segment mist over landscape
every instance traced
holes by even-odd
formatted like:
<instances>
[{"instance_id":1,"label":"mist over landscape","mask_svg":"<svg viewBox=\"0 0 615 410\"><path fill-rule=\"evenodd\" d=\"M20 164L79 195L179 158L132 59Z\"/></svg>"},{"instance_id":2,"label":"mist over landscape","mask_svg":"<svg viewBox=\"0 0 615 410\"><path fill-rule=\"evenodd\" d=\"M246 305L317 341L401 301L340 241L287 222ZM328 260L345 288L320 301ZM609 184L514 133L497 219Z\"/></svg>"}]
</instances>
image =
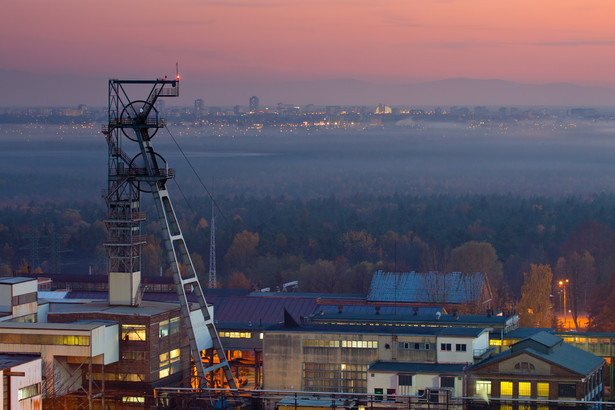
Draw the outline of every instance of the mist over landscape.
<instances>
[{"instance_id":1,"label":"mist over landscape","mask_svg":"<svg viewBox=\"0 0 615 410\"><path fill-rule=\"evenodd\" d=\"M524 196L560 196L615 192L615 127L612 121L593 122L581 120L571 125L546 123L518 125L507 130L475 128L455 123L403 123L399 126L386 128L370 127L360 131L332 130L309 133L305 131L283 134L276 130L265 130L259 135L209 135L197 127L169 127L170 131L206 185L214 178L217 194L225 196L283 196L307 199L333 195L339 197L356 195L509 194ZM59 201L84 200L96 201L106 183L106 144L97 124L86 126L26 125L3 125L0 131L0 172L3 176L0 185L9 202L27 202L34 199ZM154 147L177 172L176 181L185 194L199 196L206 192L169 134L163 130L153 140Z\"/></svg>"}]
</instances>

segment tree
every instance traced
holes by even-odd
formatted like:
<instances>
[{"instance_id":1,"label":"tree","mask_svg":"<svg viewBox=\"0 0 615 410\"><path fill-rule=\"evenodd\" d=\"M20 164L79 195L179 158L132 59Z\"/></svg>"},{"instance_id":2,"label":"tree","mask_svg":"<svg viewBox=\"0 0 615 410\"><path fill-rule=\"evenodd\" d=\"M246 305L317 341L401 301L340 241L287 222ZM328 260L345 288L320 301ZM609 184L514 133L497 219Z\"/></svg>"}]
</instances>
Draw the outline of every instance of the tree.
<instances>
[{"instance_id":1,"label":"tree","mask_svg":"<svg viewBox=\"0 0 615 410\"><path fill-rule=\"evenodd\" d=\"M299 270L299 283L301 291L312 292L335 292L337 288L340 284L337 277L336 266L333 262L319 259L313 264L302 264Z\"/></svg>"},{"instance_id":2,"label":"tree","mask_svg":"<svg viewBox=\"0 0 615 410\"><path fill-rule=\"evenodd\" d=\"M493 291L496 292L500 285L503 277L502 265L493 246L487 242L481 242L471 241L465 243L460 246L453 249L446 269L447 271L452 272L472 273L479 272L486 274Z\"/></svg>"},{"instance_id":3,"label":"tree","mask_svg":"<svg viewBox=\"0 0 615 410\"><path fill-rule=\"evenodd\" d=\"M613 311L615 311L615 271L612 270L608 286L601 286L595 288L590 299L589 308L589 317L588 330L595 332L615 332L615 315L613 315Z\"/></svg>"},{"instance_id":4,"label":"tree","mask_svg":"<svg viewBox=\"0 0 615 410\"><path fill-rule=\"evenodd\" d=\"M256 249L259 243L259 234L250 232L245 230L240 233L236 234L230 247L224 258L226 263L231 267L243 269L247 266L249 262L256 254Z\"/></svg>"},{"instance_id":5,"label":"tree","mask_svg":"<svg viewBox=\"0 0 615 410\"><path fill-rule=\"evenodd\" d=\"M8 264L4 264L0 266L0 277L11 277L13 274L11 269L9 265Z\"/></svg>"},{"instance_id":6,"label":"tree","mask_svg":"<svg viewBox=\"0 0 615 410\"><path fill-rule=\"evenodd\" d=\"M553 322L553 310L550 298L552 287L552 280L553 276L550 265L538 265L532 264L530 270L530 274L524 273L524 283L522 289L522 297L518 307L518 311L520 318L520 326L527 327L551 327Z\"/></svg>"},{"instance_id":7,"label":"tree","mask_svg":"<svg viewBox=\"0 0 615 410\"><path fill-rule=\"evenodd\" d=\"M247 278L243 272L233 272L230 277L228 283L228 288L233 289L251 289L251 281Z\"/></svg>"},{"instance_id":8,"label":"tree","mask_svg":"<svg viewBox=\"0 0 615 410\"><path fill-rule=\"evenodd\" d=\"M581 257L575 250L567 260L562 257L559 258L556 266L556 272L559 278L563 280L568 280L566 287L567 306L569 306L572 313L572 317L577 330L579 329L578 320L578 315L581 310L585 310L586 306L587 292L590 290L593 283L594 265L594 259L588 251L583 252Z\"/></svg>"}]
</instances>

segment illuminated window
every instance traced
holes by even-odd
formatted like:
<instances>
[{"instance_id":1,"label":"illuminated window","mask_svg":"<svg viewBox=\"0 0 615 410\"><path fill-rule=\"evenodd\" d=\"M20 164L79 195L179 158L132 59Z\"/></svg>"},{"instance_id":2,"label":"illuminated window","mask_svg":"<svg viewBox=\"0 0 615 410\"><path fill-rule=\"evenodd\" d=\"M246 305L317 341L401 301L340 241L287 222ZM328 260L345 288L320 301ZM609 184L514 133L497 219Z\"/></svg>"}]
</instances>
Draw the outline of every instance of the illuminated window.
<instances>
[{"instance_id":1,"label":"illuminated window","mask_svg":"<svg viewBox=\"0 0 615 410\"><path fill-rule=\"evenodd\" d=\"M145 325L129 325L123 324L122 327L122 335L121 333L122 340L129 341L146 341L146 329Z\"/></svg>"},{"instance_id":2,"label":"illuminated window","mask_svg":"<svg viewBox=\"0 0 615 410\"><path fill-rule=\"evenodd\" d=\"M15 344L19 344L26 345L24 344L47 345L63 345L84 346L88 346L90 343L90 336L61 335L39 334L0 334L0 343Z\"/></svg>"},{"instance_id":3,"label":"illuminated window","mask_svg":"<svg viewBox=\"0 0 615 410\"><path fill-rule=\"evenodd\" d=\"M482 397L486 397L491 395L491 381L476 381L476 395Z\"/></svg>"},{"instance_id":4,"label":"illuminated window","mask_svg":"<svg viewBox=\"0 0 615 410\"><path fill-rule=\"evenodd\" d=\"M511 382L505 381L501 381L500 384L500 396L512 396L513 392L513 383Z\"/></svg>"},{"instance_id":5,"label":"illuminated window","mask_svg":"<svg viewBox=\"0 0 615 410\"><path fill-rule=\"evenodd\" d=\"M141 361L145 360L145 352L133 351L129 351L131 352L122 352L121 357L122 360L132 360Z\"/></svg>"},{"instance_id":6,"label":"illuminated window","mask_svg":"<svg viewBox=\"0 0 615 410\"><path fill-rule=\"evenodd\" d=\"M18 399L19 401L27 399L41 394L41 388L40 383L37 383L32 385L22 388L18 390Z\"/></svg>"},{"instance_id":7,"label":"illuminated window","mask_svg":"<svg viewBox=\"0 0 615 410\"><path fill-rule=\"evenodd\" d=\"M175 349L168 352L166 352L159 355L159 378L163 378L176 373L181 370L180 357L180 349Z\"/></svg>"},{"instance_id":8,"label":"illuminated window","mask_svg":"<svg viewBox=\"0 0 615 410\"><path fill-rule=\"evenodd\" d=\"M530 397L531 395L531 382L519 382L519 397Z\"/></svg>"},{"instance_id":9,"label":"illuminated window","mask_svg":"<svg viewBox=\"0 0 615 410\"><path fill-rule=\"evenodd\" d=\"M170 319L169 330L170 335L178 333L180 328L180 318L179 316Z\"/></svg>"},{"instance_id":10,"label":"illuminated window","mask_svg":"<svg viewBox=\"0 0 615 410\"><path fill-rule=\"evenodd\" d=\"M144 404L145 402L145 397L139 396L126 396L122 397L122 403L135 403Z\"/></svg>"},{"instance_id":11,"label":"illuminated window","mask_svg":"<svg viewBox=\"0 0 615 410\"><path fill-rule=\"evenodd\" d=\"M363 393L367 393L367 365L312 363L303 363L303 390L308 391L331 392Z\"/></svg>"},{"instance_id":12,"label":"illuminated window","mask_svg":"<svg viewBox=\"0 0 615 410\"><path fill-rule=\"evenodd\" d=\"M537 383L537 393L538 397L544 397L548 398L549 396L549 383Z\"/></svg>"},{"instance_id":13,"label":"illuminated window","mask_svg":"<svg viewBox=\"0 0 615 410\"><path fill-rule=\"evenodd\" d=\"M117 375L117 379L118 381L137 382L143 382L145 378L144 379L144 374L134 374L118 373Z\"/></svg>"},{"instance_id":14,"label":"illuminated window","mask_svg":"<svg viewBox=\"0 0 615 410\"><path fill-rule=\"evenodd\" d=\"M159 337L161 337L161 338L169 335L169 321L167 320L163 320L165 321L160 322L159 327Z\"/></svg>"},{"instance_id":15,"label":"illuminated window","mask_svg":"<svg viewBox=\"0 0 615 410\"><path fill-rule=\"evenodd\" d=\"M324 340L304 339L303 342L303 346L306 347L331 348L348 348L371 349L378 349L378 341L364 341L328 340Z\"/></svg>"}]
</instances>

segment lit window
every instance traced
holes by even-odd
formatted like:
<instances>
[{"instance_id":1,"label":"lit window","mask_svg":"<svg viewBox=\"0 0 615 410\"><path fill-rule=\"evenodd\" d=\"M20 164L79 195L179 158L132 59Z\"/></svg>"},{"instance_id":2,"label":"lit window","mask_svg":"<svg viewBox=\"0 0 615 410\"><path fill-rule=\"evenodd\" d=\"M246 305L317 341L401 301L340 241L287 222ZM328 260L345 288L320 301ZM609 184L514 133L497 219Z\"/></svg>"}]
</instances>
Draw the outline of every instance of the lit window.
<instances>
[{"instance_id":1,"label":"lit window","mask_svg":"<svg viewBox=\"0 0 615 410\"><path fill-rule=\"evenodd\" d=\"M491 395L491 381L477 381L476 384L476 395L482 397L487 397Z\"/></svg>"},{"instance_id":2,"label":"lit window","mask_svg":"<svg viewBox=\"0 0 615 410\"><path fill-rule=\"evenodd\" d=\"M169 335L169 321L167 320L160 322L159 327L159 337L164 337Z\"/></svg>"},{"instance_id":3,"label":"lit window","mask_svg":"<svg viewBox=\"0 0 615 410\"><path fill-rule=\"evenodd\" d=\"M169 324L170 332L168 333L172 334L175 334L179 332L180 326L180 318L179 316L170 319L170 326Z\"/></svg>"},{"instance_id":4,"label":"lit window","mask_svg":"<svg viewBox=\"0 0 615 410\"><path fill-rule=\"evenodd\" d=\"M129 325L123 324L122 327L122 335L121 333L122 340L129 341L146 341L146 330L145 325Z\"/></svg>"},{"instance_id":5,"label":"lit window","mask_svg":"<svg viewBox=\"0 0 615 410\"><path fill-rule=\"evenodd\" d=\"M538 397L543 397L548 398L549 396L549 383L537 383L537 393Z\"/></svg>"},{"instance_id":6,"label":"lit window","mask_svg":"<svg viewBox=\"0 0 615 410\"><path fill-rule=\"evenodd\" d=\"M22 388L18 390L18 399L19 401L27 399L41 394L40 383L38 383Z\"/></svg>"},{"instance_id":7,"label":"lit window","mask_svg":"<svg viewBox=\"0 0 615 410\"><path fill-rule=\"evenodd\" d=\"M505 381L501 381L500 384L500 396L512 396L513 392L513 383L511 382Z\"/></svg>"},{"instance_id":8,"label":"lit window","mask_svg":"<svg viewBox=\"0 0 615 410\"><path fill-rule=\"evenodd\" d=\"M141 404L145 403L145 397L139 396L126 396L122 397L122 403L137 403Z\"/></svg>"},{"instance_id":9,"label":"lit window","mask_svg":"<svg viewBox=\"0 0 615 410\"><path fill-rule=\"evenodd\" d=\"M519 382L519 397L530 397L531 395L531 382Z\"/></svg>"}]
</instances>

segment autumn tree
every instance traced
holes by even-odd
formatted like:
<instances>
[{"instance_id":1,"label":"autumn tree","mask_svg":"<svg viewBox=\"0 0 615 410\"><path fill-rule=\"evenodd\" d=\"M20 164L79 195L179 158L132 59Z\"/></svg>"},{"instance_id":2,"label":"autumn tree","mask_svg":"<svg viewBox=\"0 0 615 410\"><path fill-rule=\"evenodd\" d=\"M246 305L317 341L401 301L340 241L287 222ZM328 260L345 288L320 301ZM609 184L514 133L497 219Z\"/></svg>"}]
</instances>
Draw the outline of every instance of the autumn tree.
<instances>
[{"instance_id":1,"label":"autumn tree","mask_svg":"<svg viewBox=\"0 0 615 410\"><path fill-rule=\"evenodd\" d=\"M363 261L346 270L343 275L343 284L339 289L340 292L367 294L371 283L372 276L377 269L374 264L366 261Z\"/></svg>"},{"instance_id":2,"label":"autumn tree","mask_svg":"<svg viewBox=\"0 0 615 410\"><path fill-rule=\"evenodd\" d=\"M227 287L231 289L251 289L251 283L249 279L248 279L243 272L233 272L229 278Z\"/></svg>"},{"instance_id":3,"label":"autumn tree","mask_svg":"<svg viewBox=\"0 0 615 410\"><path fill-rule=\"evenodd\" d=\"M233 241L224 258L226 263L232 268L236 268L243 269L248 266L251 259L255 256L257 252L256 250L259 243L259 234L250 232L245 230L235 235Z\"/></svg>"},{"instance_id":4,"label":"autumn tree","mask_svg":"<svg viewBox=\"0 0 615 410\"><path fill-rule=\"evenodd\" d=\"M319 259L313 264L302 264L299 270L299 286L302 291L311 292L335 292L339 284L336 269L336 265L330 261Z\"/></svg>"},{"instance_id":5,"label":"autumn tree","mask_svg":"<svg viewBox=\"0 0 615 410\"><path fill-rule=\"evenodd\" d=\"M493 246L487 242L481 242L471 241L465 243L460 246L453 249L447 266L446 270L450 272L460 272L468 274L479 272L485 273L493 290L496 291L499 287L502 281L503 276L502 265Z\"/></svg>"},{"instance_id":6,"label":"autumn tree","mask_svg":"<svg viewBox=\"0 0 615 410\"><path fill-rule=\"evenodd\" d=\"M550 296L552 288L552 280L553 276L550 265L539 265L531 264L530 273L524 273L524 283L522 289L522 296L518 306L518 311L520 318L520 326L525 327L551 327L553 322L553 311Z\"/></svg>"},{"instance_id":7,"label":"autumn tree","mask_svg":"<svg viewBox=\"0 0 615 410\"><path fill-rule=\"evenodd\" d=\"M562 280L567 279L566 290L567 304L570 308L575 326L577 330L579 329L578 320L578 315L581 310L585 310L587 295L593 285L594 271L594 259L588 251L583 252L582 256L575 251L567 258L559 257L555 270L558 276Z\"/></svg>"},{"instance_id":8,"label":"autumn tree","mask_svg":"<svg viewBox=\"0 0 615 410\"><path fill-rule=\"evenodd\" d=\"M590 300L588 316L589 316L588 330L595 332L615 332L615 316L613 313L615 310L615 271L613 271L610 276L608 286L604 286L596 287L592 293Z\"/></svg>"},{"instance_id":9,"label":"autumn tree","mask_svg":"<svg viewBox=\"0 0 615 410\"><path fill-rule=\"evenodd\" d=\"M370 234L365 231L351 231L344 234L342 238L344 253L350 262L354 263L371 257L375 253L376 245L376 239Z\"/></svg>"},{"instance_id":10,"label":"autumn tree","mask_svg":"<svg viewBox=\"0 0 615 410\"><path fill-rule=\"evenodd\" d=\"M0 277L11 277L13 274L11 269L9 265L8 264L4 264L0 266Z\"/></svg>"}]
</instances>

